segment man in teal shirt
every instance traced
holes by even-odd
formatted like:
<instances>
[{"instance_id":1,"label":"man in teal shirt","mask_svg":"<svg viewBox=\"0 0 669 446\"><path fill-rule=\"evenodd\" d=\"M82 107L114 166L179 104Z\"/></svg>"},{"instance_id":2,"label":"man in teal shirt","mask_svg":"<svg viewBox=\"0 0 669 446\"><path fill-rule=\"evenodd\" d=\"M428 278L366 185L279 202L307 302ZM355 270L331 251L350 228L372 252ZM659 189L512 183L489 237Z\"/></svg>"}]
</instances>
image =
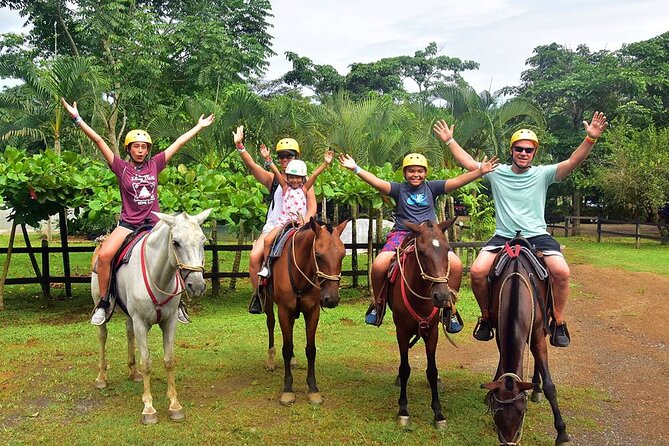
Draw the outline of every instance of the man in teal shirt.
<instances>
[{"instance_id":1,"label":"man in teal shirt","mask_svg":"<svg viewBox=\"0 0 669 446\"><path fill-rule=\"evenodd\" d=\"M551 184L561 181L574 171L588 156L597 139L608 125L603 113L595 112L591 122L583 121L586 134L584 140L566 161L550 165L531 166L539 146L537 135L529 129L520 129L512 135L510 142L511 165L502 165L485 176L491 183L496 219L496 230L494 235L486 244L472 265L470 271L473 291L482 313L473 335L477 340L486 341L493 338L493 329L489 317L487 302L488 296L488 275L498 250L520 230L522 235L544 255L544 260L552 278L555 322L551 335L551 343L561 348L569 345L570 339L563 313L569 294L569 268L561 252L559 243L548 234L544 215L547 189ZM434 133L448 146L458 163L470 171L478 168L480 164L453 139L454 126L450 127L442 120L434 124Z\"/></svg>"}]
</instances>

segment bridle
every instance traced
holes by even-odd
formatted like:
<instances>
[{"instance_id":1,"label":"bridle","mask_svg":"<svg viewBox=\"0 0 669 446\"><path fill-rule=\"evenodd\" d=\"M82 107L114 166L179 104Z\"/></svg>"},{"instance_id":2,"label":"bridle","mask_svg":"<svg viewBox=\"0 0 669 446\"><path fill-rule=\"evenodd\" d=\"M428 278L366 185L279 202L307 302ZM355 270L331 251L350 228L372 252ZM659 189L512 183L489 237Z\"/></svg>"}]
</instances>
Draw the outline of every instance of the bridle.
<instances>
[{"instance_id":1,"label":"bridle","mask_svg":"<svg viewBox=\"0 0 669 446\"><path fill-rule=\"evenodd\" d=\"M145 249L149 234L149 232L142 241L140 255L142 275L146 289L156 309L158 323L161 319L161 308L175 297L180 295L185 292L187 293L187 289L185 285L185 281L190 273L196 271L204 273L204 256L202 265L192 265L182 262L173 246L172 233L170 229L168 240L168 245L169 255L174 256L177 269L175 276L176 280L175 289L173 292L167 292L158 287L149 272L146 266L146 258ZM154 289L166 296L162 301L159 301L152 290ZM183 272L184 270L188 271L184 276Z\"/></svg>"},{"instance_id":2,"label":"bridle","mask_svg":"<svg viewBox=\"0 0 669 446\"><path fill-rule=\"evenodd\" d=\"M404 255L412 250L414 251L416 261L419 268L421 278L426 281L434 283L444 283L448 284L449 280L451 264L448 255L446 256L447 264L446 276L432 276L426 273L421 263L416 244L416 238L414 237L410 244L403 248L402 249L399 245L396 250L396 259L402 280L402 281L411 293L417 297L424 300L431 300L431 297L419 294L412 289L409 284L404 273L403 259ZM449 288L450 291L457 295L457 293Z\"/></svg>"},{"instance_id":3,"label":"bridle","mask_svg":"<svg viewBox=\"0 0 669 446\"><path fill-rule=\"evenodd\" d=\"M494 392L490 393L492 399L489 404L489 409L493 416L493 419L496 413L504 409L505 406L508 406L521 399L525 401L525 407L522 414L520 425L511 441L507 441L503 436L496 424L495 425L496 432L498 436L500 446L518 446L521 439L527 407L527 396L526 391L522 391L512 398L502 400L498 399ZM522 382L522 379L514 373L509 372L501 375L496 381L501 381L508 377L510 377L517 382Z\"/></svg>"},{"instance_id":4,"label":"bridle","mask_svg":"<svg viewBox=\"0 0 669 446\"><path fill-rule=\"evenodd\" d=\"M324 282L329 281L334 281L339 282L341 279L341 273L334 275L324 273L320 268L317 260L315 246L317 235L315 234L312 241L311 252L311 257L315 267L315 279L313 280L301 269L297 263L295 252L295 240L297 233L291 237L291 255L288 264L289 269L288 273L292 288L296 295L296 296L300 297L311 287L321 290ZM301 289L297 288L292 275L292 266L294 266L300 274L309 284L309 285Z\"/></svg>"}]
</instances>

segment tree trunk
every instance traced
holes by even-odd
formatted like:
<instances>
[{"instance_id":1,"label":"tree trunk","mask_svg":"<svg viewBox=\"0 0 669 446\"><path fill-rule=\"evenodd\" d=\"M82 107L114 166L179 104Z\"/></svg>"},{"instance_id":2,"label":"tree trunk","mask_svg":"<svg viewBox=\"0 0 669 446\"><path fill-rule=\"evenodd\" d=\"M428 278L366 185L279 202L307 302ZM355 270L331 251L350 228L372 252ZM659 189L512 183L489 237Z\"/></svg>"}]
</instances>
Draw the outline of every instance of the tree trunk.
<instances>
[{"instance_id":1,"label":"tree trunk","mask_svg":"<svg viewBox=\"0 0 669 446\"><path fill-rule=\"evenodd\" d=\"M220 285L220 280L218 276L219 268L219 259L217 250L212 250L212 267L211 269L213 274L212 281L212 295L216 297L219 295ZM215 247L218 243L217 236L217 220L213 219L211 222L212 226L211 235L211 242Z\"/></svg>"},{"instance_id":2,"label":"tree trunk","mask_svg":"<svg viewBox=\"0 0 669 446\"><path fill-rule=\"evenodd\" d=\"M576 236L580 236L580 220L579 218L581 214L581 201L582 197L580 191L576 190L573 193L573 202L574 216L577 217L573 219L573 226L572 235Z\"/></svg>"},{"instance_id":3,"label":"tree trunk","mask_svg":"<svg viewBox=\"0 0 669 446\"><path fill-rule=\"evenodd\" d=\"M321 215L321 221L328 223L327 212L327 201L325 195L322 200Z\"/></svg>"},{"instance_id":4,"label":"tree trunk","mask_svg":"<svg viewBox=\"0 0 669 446\"><path fill-rule=\"evenodd\" d=\"M373 243L374 239L373 235L374 229L374 209L369 205L368 212L368 223L367 246L367 281L368 289L371 293L371 268L373 257Z\"/></svg>"},{"instance_id":5,"label":"tree trunk","mask_svg":"<svg viewBox=\"0 0 669 446\"><path fill-rule=\"evenodd\" d=\"M240 268L241 256L241 250L236 250L234 258L232 268L232 273L238 273ZM231 277L229 285L229 290L236 290L236 285L237 277ZM243 245L244 240L244 236L241 230L237 237L237 243L238 247Z\"/></svg>"},{"instance_id":6,"label":"tree trunk","mask_svg":"<svg viewBox=\"0 0 669 446\"><path fill-rule=\"evenodd\" d=\"M352 269L354 273L353 278L353 287L358 287L359 286L357 273L358 269L357 244L357 229L358 207L358 203L351 204L352 225L351 229L353 249L352 250Z\"/></svg>"},{"instance_id":7,"label":"tree trunk","mask_svg":"<svg viewBox=\"0 0 669 446\"><path fill-rule=\"evenodd\" d=\"M4 287L11 259L14 242L15 238L16 228L16 219L12 223L8 248L8 251L6 256L2 274L0 278L0 311L4 311Z\"/></svg>"}]
</instances>

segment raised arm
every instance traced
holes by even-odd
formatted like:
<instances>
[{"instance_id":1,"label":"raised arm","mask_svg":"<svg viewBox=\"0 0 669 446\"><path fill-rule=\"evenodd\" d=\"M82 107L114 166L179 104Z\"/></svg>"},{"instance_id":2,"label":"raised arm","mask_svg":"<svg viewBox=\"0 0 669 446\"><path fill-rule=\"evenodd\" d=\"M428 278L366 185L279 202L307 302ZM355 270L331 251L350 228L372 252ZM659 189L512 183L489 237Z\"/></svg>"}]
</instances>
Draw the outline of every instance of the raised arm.
<instances>
[{"instance_id":1,"label":"raised arm","mask_svg":"<svg viewBox=\"0 0 669 446\"><path fill-rule=\"evenodd\" d=\"M556 174L556 180L560 181L564 179L576 169L588 156L597 140L608 125L606 116L601 112L596 111L593 116L591 123L583 120L583 124L586 132L586 136L583 141L567 160L558 163Z\"/></svg>"},{"instance_id":2,"label":"raised arm","mask_svg":"<svg viewBox=\"0 0 669 446\"><path fill-rule=\"evenodd\" d=\"M324 156L324 161L311 175L308 179L304 186L304 190L307 191L311 189L315 183L317 177L329 166L333 159L334 155L334 151L329 149Z\"/></svg>"},{"instance_id":3,"label":"raised arm","mask_svg":"<svg viewBox=\"0 0 669 446\"><path fill-rule=\"evenodd\" d=\"M494 171L499 163L498 157L493 157L488 161L486 156L480 164L480 167L473 171L468 172L446 181L445 188L445 192L448 193L480 178L487 173Z\"/></svg>"},{"instance_id":4,"label":"raised arm","mask_svg":"<svg viewBox=\"0 0 669 446\"><path fill-rule=\"evenodd\" d=\"M260 149L261 156L265 159L266 163L274 174L279 184L284 192L288 188L288 184L286 180L274 163L271 156L269 149L263 144L261 144Z\"/></svg>"},{"instance_id":5,"label":"raised arm","mask_svg":"<svg viewBox=\"0 0 669 446\"><path fill-rule=\"evenodd\" d=\"M100 136L87 124L83 120L79 114L76 101L70 105L65 99L61 97L61 102L63 106L77 125L83 130L87 137L95 143L105 159L110 166L112 165L114 157L114 153Z\"/></svg>"},{"instance_id":6,"label":"raised arm","mask_svg":"<svg viewBox=\"0 0 669 446\"><path fill-rule=\"evenodd\" d=\"M449 149L458 163L464 168L470 171L476 171L479 167L479 163L456 142L453 137L454 125L449 128L448 124L443 119L434 124L433 131L434 133Z\"/></svg>"},{"instance_id":7,"label":"raised arm","mask_svg":"<svg viewBox=\"0 0 669 446\"><path fill-rule=\"evenodd\" d=\"M182 135L169 146L165 151L165 157L167 163L181 148L184 145L198 133L202 129L209 126L214 120L214 115L212 114L205 118L204 115L201 115L197 124L191 129Z\"/></svg>"},{"instance_id":8,"label":"raised arm","mask_svg":"<svg viewBox=\"0 0 669 446\"><path fill-rule=\"evenodd\" d=\"M339 154L339 161L342 166L352 171L362 179L383 194L386 195L390 194L391 188L391 184L388 182L380 179L373 174L360 168L352 157L347 154Z\"/></svg>"},{"instance_id":9,"label":"raised arm","mask_svg":"<svg viewBox=\"0 0 669 446\"><path fill-rule=\"evenodd\" d=\"M255 162L250 154L248 153L243 144L244 132L244 127L239 125L234 133L233 131L233 139L237 150L242 160L253 176L270 191L273 180L273 175L264 169Z\"/></svg>"}]
</instances>

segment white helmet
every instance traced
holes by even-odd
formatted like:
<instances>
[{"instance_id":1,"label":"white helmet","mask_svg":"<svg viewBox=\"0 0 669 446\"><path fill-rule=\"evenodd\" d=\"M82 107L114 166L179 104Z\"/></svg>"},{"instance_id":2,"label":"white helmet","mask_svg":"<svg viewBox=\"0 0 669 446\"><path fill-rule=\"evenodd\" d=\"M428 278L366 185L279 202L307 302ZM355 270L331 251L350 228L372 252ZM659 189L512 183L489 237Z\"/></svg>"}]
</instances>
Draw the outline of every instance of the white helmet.
<instances>
[{"instance_id":1,"label":"white helmet","mask_svg":"<svg viewBox=\"0 0 669 446\"><path fill-rule=\"evenodd\" d=\"M291 175L306 177L307 175L307 167L304 161L295 159L289 162L285 170L286 174Z\"/></svg>"}]
</instances>

